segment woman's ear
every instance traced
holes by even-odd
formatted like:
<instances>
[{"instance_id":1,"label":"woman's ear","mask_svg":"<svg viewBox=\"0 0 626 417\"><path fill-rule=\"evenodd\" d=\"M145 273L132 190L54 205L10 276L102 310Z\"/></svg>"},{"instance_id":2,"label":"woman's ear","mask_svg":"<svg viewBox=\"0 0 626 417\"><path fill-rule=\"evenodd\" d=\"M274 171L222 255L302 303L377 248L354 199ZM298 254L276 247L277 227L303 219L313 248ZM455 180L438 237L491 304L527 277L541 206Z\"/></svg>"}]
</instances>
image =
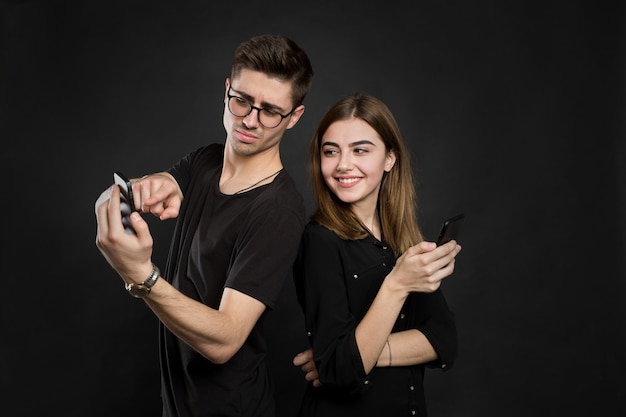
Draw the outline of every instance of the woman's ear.
<instances>
[{"instance_id":1,"label":"woman's ear","mask_svg":"<svg viewBox=\"0 0 626 417\"><path fill-rule=\"evenodd\" d=\"M392 169L395 164L396 160L396 156L394 151L390 150L387 154L385 161L384 171L388 172Z\"/></svg>"}]
</instances>

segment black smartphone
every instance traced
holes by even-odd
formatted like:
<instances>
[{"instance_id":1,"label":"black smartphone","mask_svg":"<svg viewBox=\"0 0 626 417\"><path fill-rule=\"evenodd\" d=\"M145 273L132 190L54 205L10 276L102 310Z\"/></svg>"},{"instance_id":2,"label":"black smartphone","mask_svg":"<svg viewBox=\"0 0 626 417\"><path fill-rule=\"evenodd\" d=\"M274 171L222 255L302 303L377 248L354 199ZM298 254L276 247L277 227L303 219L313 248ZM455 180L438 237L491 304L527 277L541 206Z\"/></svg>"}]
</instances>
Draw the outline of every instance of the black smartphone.
<instances>
[{"instance_id":1,"label":"black smartphone","mask_svg":"<svg viewBox=\"0 0 626 417\"><path fill-rule=\"evenodd\" d=\"M122 222L127 233L137 234L131 225L130 215L134 210L134 203L132 189L132 184L121 172L114 172L114 183L119 186L121 192L120 195L120 208L122 216Z\"/></svg>"},{"instance_id":2,"label":"black smartphone","mask_svg":"<svg viewBox=\"0 0 626 417\"><path fill-rule=\"evenodd\" d=\"M457 240L464 215L465 214L461 213L444 221L438 238L436 242L438 246L442 245L452 240Z\"/></svg>"}]
</instances>

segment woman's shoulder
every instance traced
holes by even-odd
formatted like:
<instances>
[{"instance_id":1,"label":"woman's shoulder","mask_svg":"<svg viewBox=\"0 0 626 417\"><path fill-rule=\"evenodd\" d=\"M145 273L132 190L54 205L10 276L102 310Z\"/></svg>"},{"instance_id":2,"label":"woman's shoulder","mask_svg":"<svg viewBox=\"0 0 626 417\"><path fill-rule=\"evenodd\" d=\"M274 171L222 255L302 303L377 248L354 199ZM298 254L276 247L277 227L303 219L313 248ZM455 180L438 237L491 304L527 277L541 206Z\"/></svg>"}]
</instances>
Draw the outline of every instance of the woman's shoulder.
<instances>
[{"instance_id":1,"label":"woman's shoulder","mask_svg":"<svg viewBox=\"0 0 626 417\"><path fill-rule=\"evenodd\" d=\"M305 233L313 235L328 236L328 237L335 236L336 238L336 234L326 227L314 221L309 220L306 225L305 229Z\"/></svg>"},{"instance_id":2,"label":"woman's shoulder","mask_svg":"<svg viewBox=\"0 0 626 417\"><path fill-rule=\"evenodd\" d=\"M303 236L303 240L308 241L319 241L328 243L332 243L336 244L342 241L335 233L326 227L320 224L313 221L309 221L305 227Z\"/></svg>"}]
</instances>

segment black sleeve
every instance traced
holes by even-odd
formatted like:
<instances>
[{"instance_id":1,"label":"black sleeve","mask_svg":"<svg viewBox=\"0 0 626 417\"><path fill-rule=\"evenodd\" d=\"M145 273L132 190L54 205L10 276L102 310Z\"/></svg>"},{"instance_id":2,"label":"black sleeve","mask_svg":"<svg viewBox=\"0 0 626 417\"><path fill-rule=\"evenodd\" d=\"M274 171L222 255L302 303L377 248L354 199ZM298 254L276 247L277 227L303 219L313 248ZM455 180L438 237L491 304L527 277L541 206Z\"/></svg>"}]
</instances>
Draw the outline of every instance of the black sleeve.
<instances>
[{"instance_id":1,"label":"black sleeve","mask_svg":"<svg viewBox=\"0 0 626 417\"><path fill-rule=\"evenodd\" d=\"M186 155L165 171L175 178L184 196L186 195L192 176L194 170L205 170L214 167L220 167L223 156L223 144L213 144L201 147Z\"/></svg>"},{"instance_id":2,"label":"black sleeve","mask_svg":"<svg viewBox=\"0 0 626 417\"><path fill-rule=\"evenodd\" d=\"M449 370L453 364L458 352L458 343L457 332L454 315L448 306L441 288L433 293L418 293L412 294L413 300L413 304L417 310L416 317L422 318L415 328L424 334L438 354L438 359L428 364L431 367L437 367L443 370Z\"/></svg>"},{"instance_id":3,"label":"black sleeve","mask_svg":"<svg viewBox=\"0 0 626 417\"><path fill-rule=\"evenodd\" d=\"M338 388L347 393L355 393L367 389L366 375L355 339L356 320L349 308L347 291L343 276L341 252L341 241L331 232L319 226L308 225L302 239L298 257L294 269L294 277L299 298L305 314L305 321L313 350L320 381L325 387Z\"/></svg>"}]
</instances>

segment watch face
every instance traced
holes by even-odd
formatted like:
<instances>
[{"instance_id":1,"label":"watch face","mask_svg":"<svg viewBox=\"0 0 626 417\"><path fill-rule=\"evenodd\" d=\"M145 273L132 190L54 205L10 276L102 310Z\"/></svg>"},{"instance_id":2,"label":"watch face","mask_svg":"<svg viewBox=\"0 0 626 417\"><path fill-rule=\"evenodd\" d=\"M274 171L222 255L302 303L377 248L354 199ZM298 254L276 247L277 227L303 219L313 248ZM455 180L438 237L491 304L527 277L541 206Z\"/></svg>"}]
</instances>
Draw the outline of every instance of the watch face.
<instances>
[{"instance_id":1,"label":"watch face","mask_svg":"<svg viewBox=\"0 0 626 417\"><path fill-rule=\"evenodd\" d=\"M138 298L142 298L146 296L150 293L150 288L146 286L143 284L130 284L127 288L130 294L135 297Z\"/></svg>"}]
</instances>

